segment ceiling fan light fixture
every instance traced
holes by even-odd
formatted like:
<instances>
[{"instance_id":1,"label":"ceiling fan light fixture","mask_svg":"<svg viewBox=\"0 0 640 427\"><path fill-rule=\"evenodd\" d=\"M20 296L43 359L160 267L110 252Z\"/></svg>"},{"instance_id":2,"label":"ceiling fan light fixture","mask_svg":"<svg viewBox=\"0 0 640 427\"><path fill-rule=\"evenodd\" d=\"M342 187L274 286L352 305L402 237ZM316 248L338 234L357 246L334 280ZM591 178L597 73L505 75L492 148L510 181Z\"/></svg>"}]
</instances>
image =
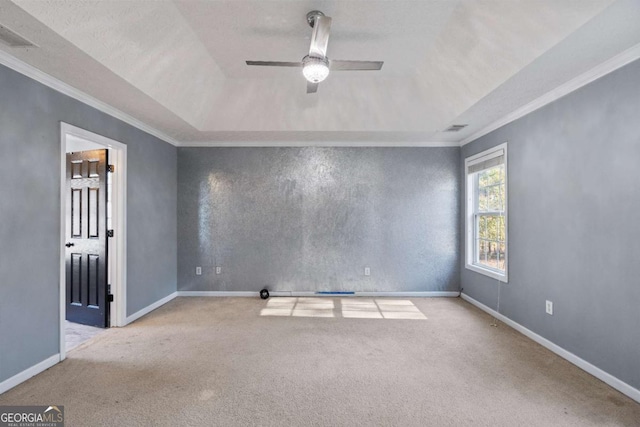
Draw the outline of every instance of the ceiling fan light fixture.
<instances>
[{"instance_id":1,"label":"ceiling fan light fixture","mask_svg":"<svg viewBox=\"0 0 640 427\"><path fill-rule=\"evenodd\" d=\"M329 73L329 64L327 58L319 58L307 56L303 60L303 67L302 71L304 76L309 82L314 83L320 83L328 77Z\"/></svg>"},{"instance_id":2,"label":"ceiling fan light fixture","mask_svg":"<svg viewBox=\"0 0 640 427\"><path fill-rule=\"evenodd\" d=\"M296 62L270 61L246 61L246 65L253 66L297 67L301 67L304 76L307 81L307 93L312 94L316 93L320 82L324 81L329 75L331 70L342 71L350 71L381 70L384 61L340 60L335 60L329 61L327 57L327 50L331 26L332 18L324 15L322 12L315 10L307 13L307 23L312 27L312 31L309 54L300 61Z\"/></svg>"}]
</instances>

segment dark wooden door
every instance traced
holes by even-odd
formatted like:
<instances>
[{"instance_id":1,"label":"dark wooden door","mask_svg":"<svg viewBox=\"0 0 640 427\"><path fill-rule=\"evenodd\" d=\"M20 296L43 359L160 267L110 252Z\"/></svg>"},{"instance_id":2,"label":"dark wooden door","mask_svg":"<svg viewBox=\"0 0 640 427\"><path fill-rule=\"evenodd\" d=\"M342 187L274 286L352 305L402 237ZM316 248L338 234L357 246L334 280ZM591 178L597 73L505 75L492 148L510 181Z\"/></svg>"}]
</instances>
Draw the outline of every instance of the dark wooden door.
<instances>
[{"instance_id":1,"label":"dark wooden door","mask_svg":"<svg viewBox=\"0 0 640 427\"><path fill-rule=\"evenodd\" d=\"M66 319L73 322L100 327L108 327L109 305L107 295L107 180L108 150L94 150L67 154L67 175L66 179L67 193L66 210L67 214L66 239Z\"/></svg>"}]
</instances>

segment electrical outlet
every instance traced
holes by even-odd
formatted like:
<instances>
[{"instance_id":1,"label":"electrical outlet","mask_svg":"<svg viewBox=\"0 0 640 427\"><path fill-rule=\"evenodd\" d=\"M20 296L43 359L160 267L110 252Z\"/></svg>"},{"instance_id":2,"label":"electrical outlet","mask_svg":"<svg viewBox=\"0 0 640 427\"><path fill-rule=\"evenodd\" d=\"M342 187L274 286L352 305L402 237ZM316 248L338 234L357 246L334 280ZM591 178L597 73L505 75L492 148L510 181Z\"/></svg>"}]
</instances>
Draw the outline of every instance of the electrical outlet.
<instances>
[{"instance_id":1,"label":"electrical outlet","mask_svg":"<svg viewBox=\"0 0 640 427\"><path fill-rule=\"evenodd\" d=\"M553 303L552 301L546 300L546 313L550 315L553 315Z\"/></svg>"},{"instance_id":2,"label":"electrical outlet","mask_svg":"<svg viewBox=\"0 0 640 427\"><path fill-rule=\"evenodd\" d=\"M370 276L371 272L370 273L370 269L369 267L365 267L364 270L364 275L366 276Z\"/></svg>"},{"instance_id":3,"label":"electrical outlet","mask_svg":"<svg viewBox=\"0 0 640 427\"><path fill-rule=\"evenodd\" d=\"M195 274L197 275L201 275L202 273L202 268L199 266L197 267L196 268Z\"/></svg>"},{"instance_id":4,"label":"electrical outlet","mask_svg":"<svg viewBox=\"0 0 640 427\"><path fill-rule=\"evenodd\" d=\"M219 274L217 275L221 274L222 270L222 268L217 266L216 269L216 274Z\"/></svg>"}]
</instances>

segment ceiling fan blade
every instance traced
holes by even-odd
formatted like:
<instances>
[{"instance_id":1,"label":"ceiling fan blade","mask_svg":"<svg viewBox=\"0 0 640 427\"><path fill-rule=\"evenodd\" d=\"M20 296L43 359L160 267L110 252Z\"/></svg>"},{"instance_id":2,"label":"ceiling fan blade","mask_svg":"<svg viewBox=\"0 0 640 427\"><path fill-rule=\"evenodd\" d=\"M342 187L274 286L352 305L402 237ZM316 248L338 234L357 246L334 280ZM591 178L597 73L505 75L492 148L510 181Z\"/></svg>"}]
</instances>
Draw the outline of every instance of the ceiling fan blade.
<instances>
[{"instance_id":1,"label":"ceiling fan blade","mask_svg":"<svg viewBox=\"0 0 640 427\"><path fill-rule=\"evenodd\" d=\"M289 67L300 67L302 66L302 62L291 62L269 61L246 61L246 64L252 66L266 66Z\"/></svg>"},{"instance_id":2,"label":"ceiling fan blade","mask_svg":"<svg viewBox=\"0 0 640 427\"><path fill-rule=\"evenodd\" d=\"M316 93L318 89L319 84L317 83L307 82L307 93Z\"/></svg>"},{"instance_id":3,"label":"ceiling fan blade","mask_svg":"<svg viewBox=\"0 0 640 427\"><path fill-rule=\"evenodd\" d=\"M327 55L327 47L329 39L332 18L325 16L316 16L312 32L309 56L323 58Z\"/></svg>"},{"instance_id":4,"label":"ceiling fan blade","mask_svg":"<svg viewBox=\"0 0 640 427\"><path fill-rule=\"evenodd\" d=\"M330 69L333 70L380 70L384 62L382 61L363 61L341 60L330 60Z\"/></svg>"}]
</instances>

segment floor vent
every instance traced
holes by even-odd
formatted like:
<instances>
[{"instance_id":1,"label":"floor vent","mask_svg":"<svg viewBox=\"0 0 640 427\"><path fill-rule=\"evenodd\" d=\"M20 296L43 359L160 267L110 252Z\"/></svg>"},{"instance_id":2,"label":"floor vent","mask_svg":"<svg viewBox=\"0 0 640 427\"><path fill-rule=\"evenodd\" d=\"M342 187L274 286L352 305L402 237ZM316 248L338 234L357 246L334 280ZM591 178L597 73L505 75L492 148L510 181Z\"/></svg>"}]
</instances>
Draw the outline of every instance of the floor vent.
<instances>
[{"instance_id":1,"label":"floor vent","mask_svg":"<svg viewBox=\"0 0 640 427\"><path fill-rule=\"evenodd\" d=\"M37 47L36 45L20 35L5 26L0 23L0 42L10 47L14 48L18 48Z\"/></svg>"},{"instance_id":2,"label":"floor vent","mask_svg":"<svg viewBox=\"0 0 640 427\"><path fill-rule=\"evenodd\" d=\"M461 125L453 125L446 129L445 132L457 132L468 126L467 124L463 124Z\"/></svg>"}]
</instances>

